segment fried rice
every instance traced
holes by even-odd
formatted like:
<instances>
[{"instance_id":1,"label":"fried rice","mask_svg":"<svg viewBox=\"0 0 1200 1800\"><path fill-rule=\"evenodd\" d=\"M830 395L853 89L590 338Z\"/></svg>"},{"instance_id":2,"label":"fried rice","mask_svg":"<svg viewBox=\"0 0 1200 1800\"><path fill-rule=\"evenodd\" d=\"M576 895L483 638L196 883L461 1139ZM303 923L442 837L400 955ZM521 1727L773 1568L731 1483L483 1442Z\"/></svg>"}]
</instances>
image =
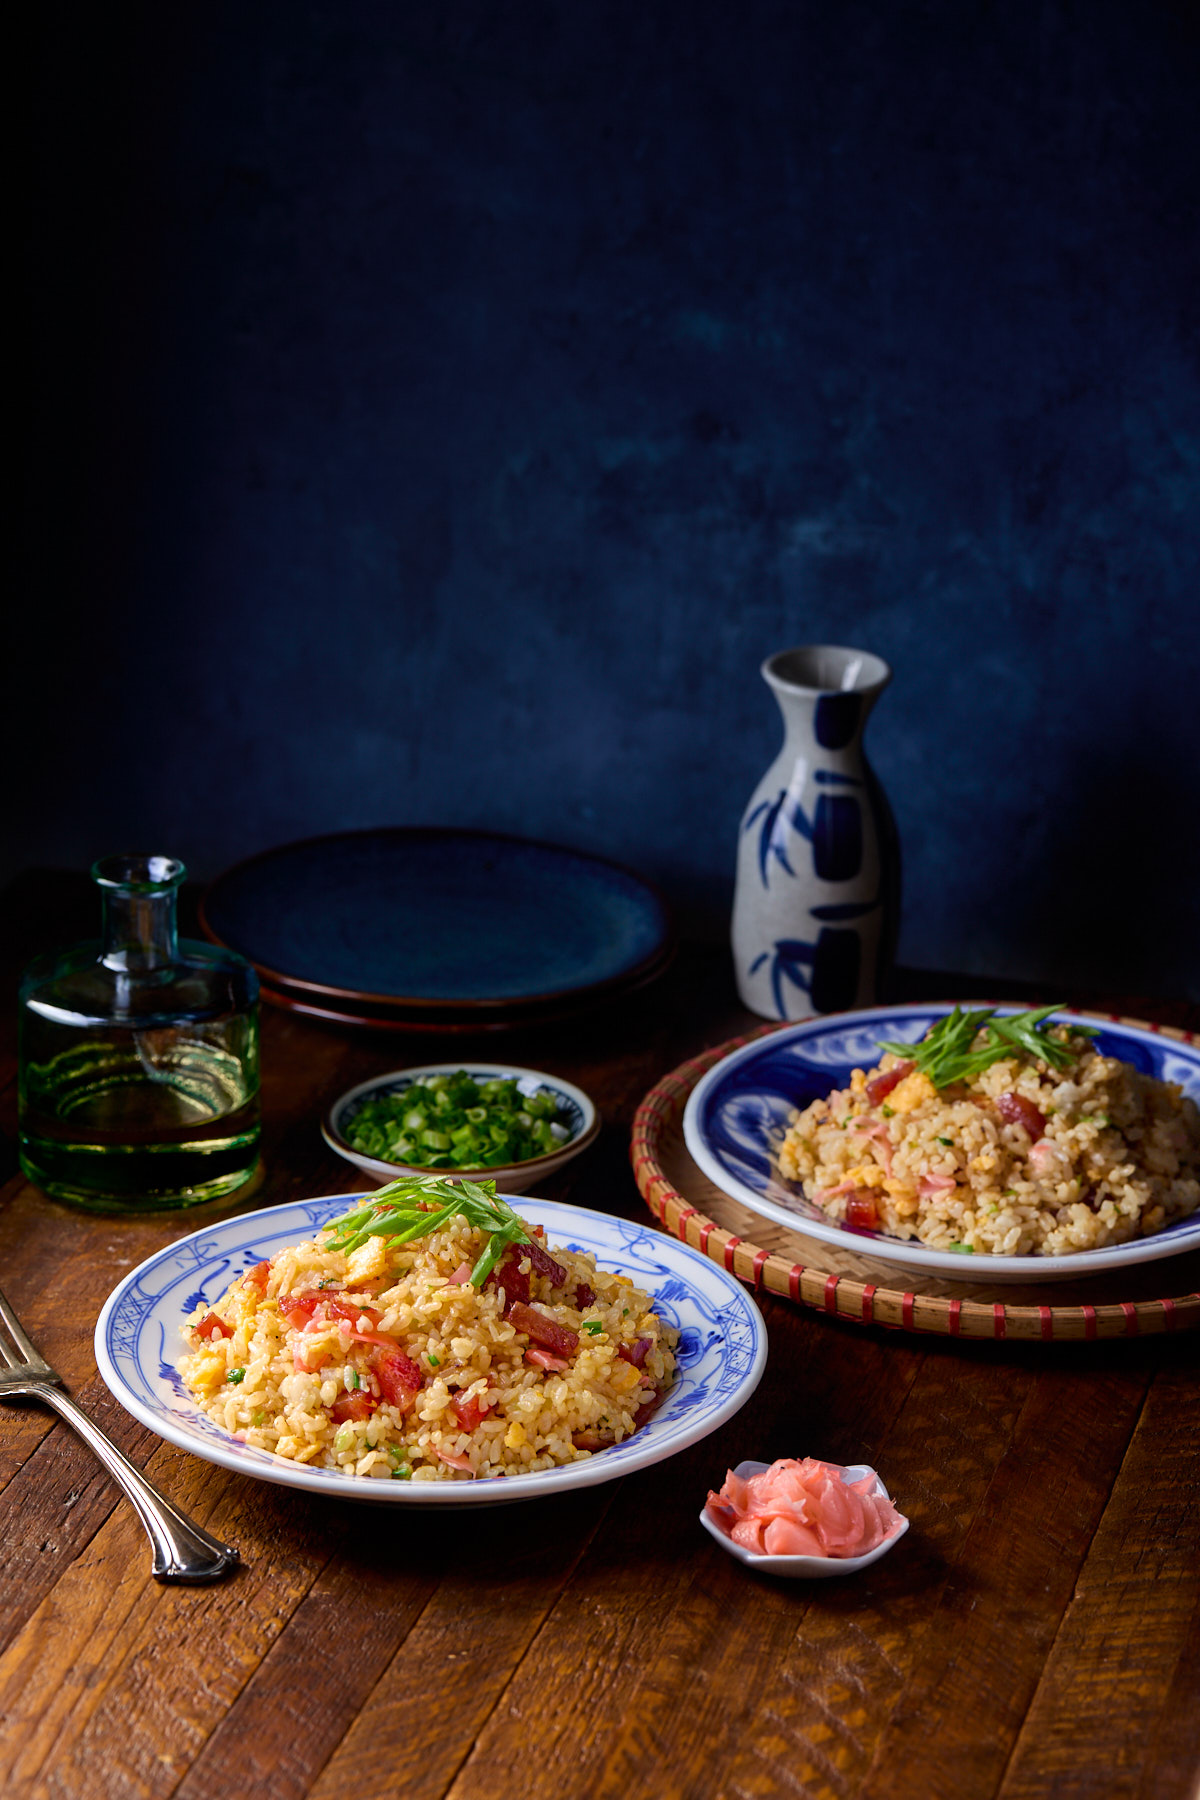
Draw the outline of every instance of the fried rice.
<instances>
[{"instance_id":1,"label":"fried rice","mask_svg":"<svg viewBox=\"0 0 1200 1800\"><path fill-rule=\"evenodd\" d=\"M795 1113L778 1151L779 1171L834 1221L945 1250L996 1255L1063 1255L1150 1235L1200 1207L1200 1110L1177 1084L1156 1080L1115 1058L1097 1053L1087 1038L1059 1025L1052 1034L1072 1052L1064 1069L1019 1054L994 1062L973 1080L939 1091L925 1074L890 1051L870 1070L854 1069L849 1085Z\"/></svg>"},{"instance_id":2,"label":"fried rice","mask_svg":"<svg viewBox=\"0 0 1200 1800\"><path fill-rule=\"evenodd\" d=\"M586 1459L637 1431L674 1377L676 1334L628 1277L598 1268L592 1255L543 1247L541 1228L528 1226L532 1244L514 1244L484 1287L473 1286L469 1275L487 1240L460 1215L434 1234L401 1246L377 1235L349 1254L329 1247L327 1232L285 1249L237 1278L213 1307L199 1306L186 1327L191 1348L178 1365L184 1381L209 1418L249 1445L295 1462L365 1478L427 1482L527 1474Z\"/></svg>"}]
</instances>

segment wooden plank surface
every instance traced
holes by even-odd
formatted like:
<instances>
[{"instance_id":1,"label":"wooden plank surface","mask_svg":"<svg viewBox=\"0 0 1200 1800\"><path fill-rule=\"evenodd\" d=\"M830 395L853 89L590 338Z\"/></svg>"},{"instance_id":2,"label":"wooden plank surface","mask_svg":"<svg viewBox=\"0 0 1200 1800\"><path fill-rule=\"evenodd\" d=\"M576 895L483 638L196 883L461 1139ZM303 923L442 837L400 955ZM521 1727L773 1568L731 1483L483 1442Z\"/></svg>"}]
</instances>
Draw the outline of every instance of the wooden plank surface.
<instances>
[{"instance_id":1,"label":"wooden plank surface","mask_svg":"<svg viewBox=\"0 0 1200 1800\"><path fill-rule=\"evenodd\" d=\"M764 1296L772 1356L759 1393L723 1430L663 1465L583 1493L431 1522L268 1486L206 1465L162 1443L122 1413L97 1379L90 1335L103 1298L137 1260L204 1221L200 1214L100 1220L54 1205L13 1174L0 1194L0 1281L28 1327L104 1427L186 1508L242 1549L243 1567L218 1587L188 1591L153 1583L141 1527L81 1444L36 1407L0 1408L0 1792L43 1800L217 1800L246 1793L324 1800L363 1788L415 1800L640 1795L682 1800L901 1796L1193 1800L1200 1773L1200 1389L1196 1338L1072 1346L968 1345L846 1325ZM548 1195L645 1220L626 1157L636 1101L668 1067L745 1027L720 954L690 951L661 987L574 1024L487 1043L487 1051L569 1076L594 1095L606 1121L598 1145L546 1187ZM722 1553L696 1523L706 1491L740 1457L810 1453L879 1465L913 1526L898 1551L859 1577L806 1585L753 1577ZM357 1188L352 1172L323 1146L315 1122L332 1094L378 1070L483 1047L342 1032L273 1011L263 1016L267 1181L252 1205ZM1114 995L1112 1005L1194 1027L1196 1014ZM0 1098L12 1168L11 1043Z\"/></svg>"}]
</instances>

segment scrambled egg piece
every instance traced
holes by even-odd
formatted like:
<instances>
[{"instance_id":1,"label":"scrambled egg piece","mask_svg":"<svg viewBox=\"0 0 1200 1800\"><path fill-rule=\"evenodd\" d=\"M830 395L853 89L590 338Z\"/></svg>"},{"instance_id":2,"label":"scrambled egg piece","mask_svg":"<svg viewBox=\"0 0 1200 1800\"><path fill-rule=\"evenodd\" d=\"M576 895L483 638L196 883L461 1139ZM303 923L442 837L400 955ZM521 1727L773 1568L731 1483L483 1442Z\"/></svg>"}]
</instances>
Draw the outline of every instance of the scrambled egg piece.
<instances>
[{"instance_id":1,"label":"scrambled egg piece","mask_svg":"<svg viewBox=\"0 0 1200 1800\"><path fill-rule=\"evenodd\" d=\"M878 1164L868 1163L849 1171L843 1179L849 1181L860 1187L886 1187L887 1183L884 1170Z\"/></svg>"},{"instance_id":2,"label":"scrambled egg piece","mask_svg":"<svg viewBox=\"0 0 1200 1800\"><path fill-rule=\"evenodd\" d=\"M351 1253L347 1260L346 1281L351 1285L381 1277L387 1273L387 1241L383 1236L371 1235L367 1242Z\"/></svg>"},{"instance_id":3,"label":"scrambled egg piece","mask_svg":"<svg viewBox=\"0 0 1200 1800\"><path fill-rule=\"evenodd\" d=\"M222 1386L226 1377L226 1362L224 1354L219 1351L198 1354L192 1366L189 1378L192 1386L204 1394L210 1396Z\"/></svg>"},{"instance_id":4,"label":"scrambled egg piece","mask_svg":"<svg viewBox=\"0 0 1200 1800\"><path fill-rule=\"evenodd\" d=\"M886 1104L897 1114L907 1114L919 1106L937 1097L937 1090L931 1080L922 1072L915 1070L901 1080L886 1098Z\"/></svg>"},{"instance_id":5,"label":"scrambled egg piece","mask_svg":"<svg viewBox=\"0 0 1200 1800\"><path fill-rule=\"evenodd\" d=\"M507 1447L511 1449L516 1449L524 1445L527 1439L527 1434L524 1426L519 1420L514 1420L509 1424L504 1441Z\"/></svg>"}]
</instances>

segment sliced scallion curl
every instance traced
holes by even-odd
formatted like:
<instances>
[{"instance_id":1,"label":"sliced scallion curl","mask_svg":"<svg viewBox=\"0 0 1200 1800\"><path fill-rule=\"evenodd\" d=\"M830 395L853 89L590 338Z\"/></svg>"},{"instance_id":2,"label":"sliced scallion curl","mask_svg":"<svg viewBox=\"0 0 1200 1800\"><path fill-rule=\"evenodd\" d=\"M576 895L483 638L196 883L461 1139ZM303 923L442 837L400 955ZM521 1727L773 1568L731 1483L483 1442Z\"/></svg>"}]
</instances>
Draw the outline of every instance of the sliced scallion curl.
<instances>
[{"instance_id":1,"label":"sliced scallion curl","mask_svg":"<svg viewBox=\"0 0 1200 1800\"><path fill-rule=\"evenodd\" d=\"M1069 1045L1052 1036L1045 1022L1058 1008L1057 1004L1001 1018L994 1008L965 1011L958 1006L931 1028L917 1045L879 1039L879 1048L912 1062L939 1090L963 1082L969 1082L993 1064L1018 1052L1060 1070L1069 1065L1075 1053ZM1072 1036L1095 1037L1096 1029L1071 1022Z\"/></svg>"},{"instance_id":2,"label":"sliced scallion curl","mask_svg":"<svg viewBox=\"0 0 1200 1800\"><path fill-rule=\"evenodd\" d=\"M463 1216L472 1228L486 1232L489 1239L469 1276L473 1286L481 1287L511 1244L531 1242L527 1226L496 1191L495 1182L451 1181L435 1175L404 1177L380 1189L367 1206L355 1209L326 1228L330 1248L350 1254L376 1235L398 1246L435 1233L457 1216Z\"/></svg>"}]
</instances>

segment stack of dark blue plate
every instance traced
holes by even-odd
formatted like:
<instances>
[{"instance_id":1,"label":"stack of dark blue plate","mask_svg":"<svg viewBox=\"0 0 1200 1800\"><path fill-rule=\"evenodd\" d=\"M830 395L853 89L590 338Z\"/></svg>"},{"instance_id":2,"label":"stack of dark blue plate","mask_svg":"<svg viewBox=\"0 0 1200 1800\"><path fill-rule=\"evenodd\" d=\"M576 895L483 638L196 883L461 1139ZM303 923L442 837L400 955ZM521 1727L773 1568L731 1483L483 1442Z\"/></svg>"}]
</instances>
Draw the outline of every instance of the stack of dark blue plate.
<instances>
[{"instance_id":1,"label":"stack of dark blue plate","mask_svg":"<svg viewBox=\"0 0 1200 1800\"><path fill-rule=\"evenodd\" d=\"M240 952L258 969L267 1001L336 1022L402 1031L461 1032L511 1028L565 1017L655 979L671 960L676 938L666 902L646 879L614 863L565 848L496 834L424 827L403 827L336 834L278 847L236 865L213 882L201 905L201 924L209 937Z\"/></svg>"}]
</instances>

